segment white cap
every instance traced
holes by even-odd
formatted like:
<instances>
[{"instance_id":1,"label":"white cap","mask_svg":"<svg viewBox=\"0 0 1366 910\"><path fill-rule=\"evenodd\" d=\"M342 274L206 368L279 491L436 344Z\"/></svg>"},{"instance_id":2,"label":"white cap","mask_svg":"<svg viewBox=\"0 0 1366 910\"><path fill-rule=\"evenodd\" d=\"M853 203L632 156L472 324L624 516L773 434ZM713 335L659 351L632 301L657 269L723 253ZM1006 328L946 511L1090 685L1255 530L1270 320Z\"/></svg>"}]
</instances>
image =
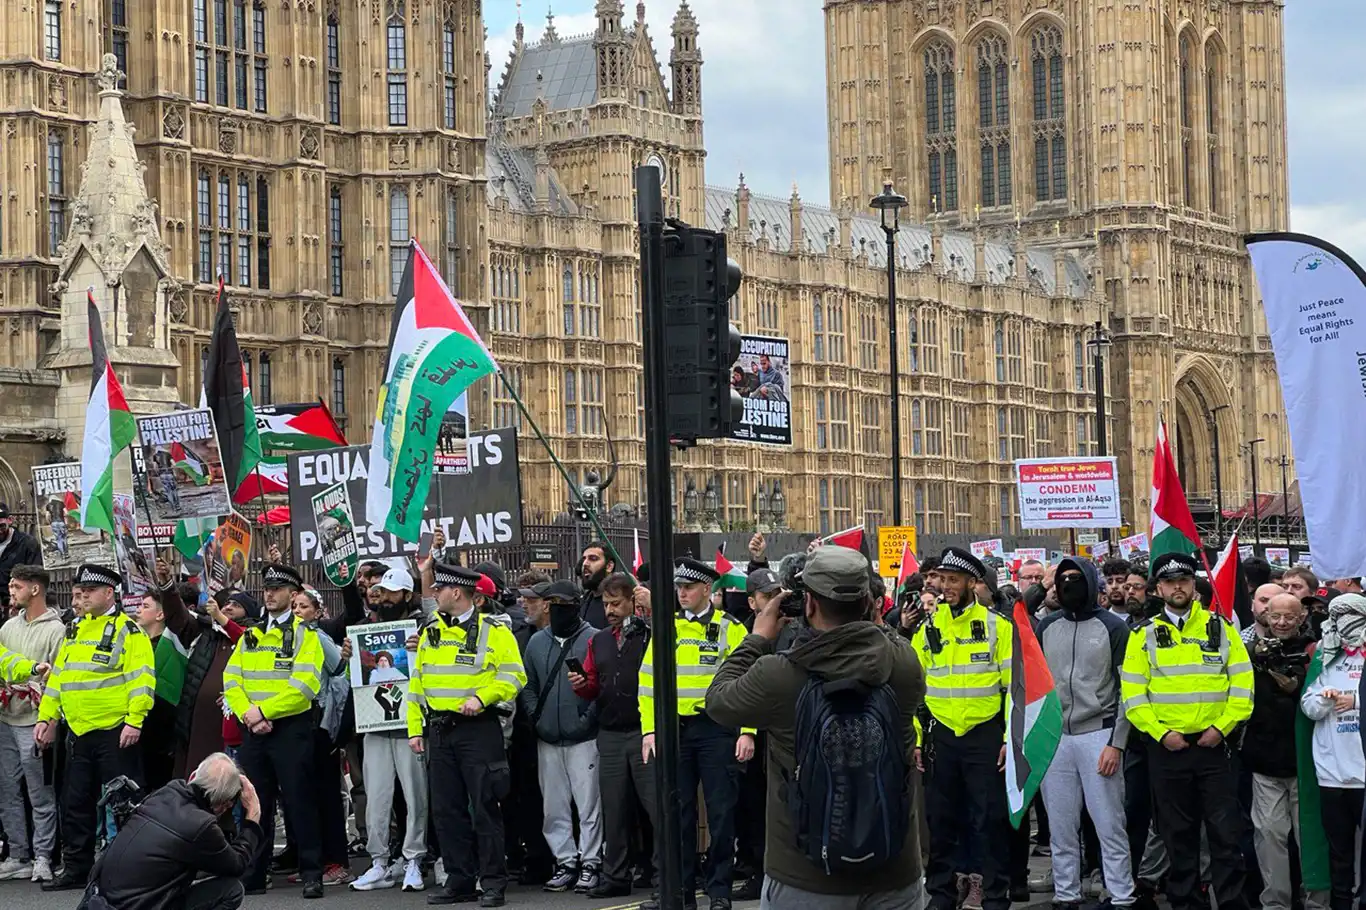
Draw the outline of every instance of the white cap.
<instances>
[{"instance_id":1,"label":"white cap","mask_svg":"<svg viewBox=\"0 0 1366 910\"><path fill-rule=\"evenodd\" d=\"M413 577L405 568L389 568L381 579L373 586L386 590L396 592L406 591L411 593L415 589Z\"/></svg>"}]
</instances>

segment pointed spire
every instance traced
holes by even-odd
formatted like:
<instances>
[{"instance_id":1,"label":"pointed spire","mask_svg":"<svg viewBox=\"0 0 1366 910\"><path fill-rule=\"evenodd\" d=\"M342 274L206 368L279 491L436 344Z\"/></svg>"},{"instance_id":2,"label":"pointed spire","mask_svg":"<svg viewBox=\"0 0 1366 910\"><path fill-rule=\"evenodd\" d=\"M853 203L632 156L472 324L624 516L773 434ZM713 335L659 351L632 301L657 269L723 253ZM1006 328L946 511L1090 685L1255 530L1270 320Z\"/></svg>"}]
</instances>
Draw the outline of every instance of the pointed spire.
<instances>
[{"instance_id":1,"label":"pointed spire","mask_svg":"<svg viewBox=\"0 0 1366 910\"><path fill-rule=\"evenodd\" d=\"M636 22L638 26L642 26L645 24L646 12L646 7L643 0L638 0L636 7Z\"/></svg>"},{"instance_id":2,"label":"pointed spire","mask_svg":"<svg viewBox=\"0 0 1366 910\"><path fill-rule=\"evenodd\" d=\"M542 38L543 43L556 43L560 40L554 22L555 16L553 12L553 8L548 8L547 17L546 28Z\"/></svg>"},{"instance_id":3,"label":"pointed spire","mask_svg":"<svg viewBox=\"0 0 1366 910\"><path fill-rule=\"evenodd\" d=\"M698 23L686 0L682 0L675 15L672 26L672 33L676 40L681 35L697 36L698 32Z\"/></svg>"},{"instance_id":4,"label":"pointed spire","mask_svg":"<svg viewBox=\"0 0 1366 910\"><path fill-rule=\"evenodd\" d=\"M162 275L170 275L167 253L159 233L157 207L148 196L143 174L145 169L137 157L134 144L134 128L125 119L118 82L121 77L115 55L105 54L95 78L99 91L99 115L91 130L86 163L82 164L80 188L72 204L69 234L62 246L61 274L63 278L82 248L87 249L110 281L117 279L139 248L145 248Z\"/></svg>"},{"instance_id":5,"label":"pointed spire","mask_svg":"<svg viewBox=\"0 0 1366 910\"><path fill-rule=\"evenodd\" d=\"M523 48L525 40L525 30L522 18L522 5L521 0L516 0L515 48L519 51Z\"/></svg>"}]
</instances>

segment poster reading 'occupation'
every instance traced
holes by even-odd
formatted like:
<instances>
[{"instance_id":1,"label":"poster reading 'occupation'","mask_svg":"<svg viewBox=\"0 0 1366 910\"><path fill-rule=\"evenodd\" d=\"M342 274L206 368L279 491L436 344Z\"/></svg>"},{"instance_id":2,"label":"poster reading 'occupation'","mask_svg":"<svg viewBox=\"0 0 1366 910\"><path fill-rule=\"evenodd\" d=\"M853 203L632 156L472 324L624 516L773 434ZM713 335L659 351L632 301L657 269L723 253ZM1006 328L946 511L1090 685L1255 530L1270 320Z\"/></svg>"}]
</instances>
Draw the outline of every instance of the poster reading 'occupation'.
<instances>
[{"instance_id":1,"label":"poster reading 'occupation'","mask_svg":"<svg viewBox=\"0 0 1366 910\"><path fill-rule=\"evenodd\" d=\"M170 522L191 518L212 518L232 512L229 494L224 477L216 434L210 410L194 409L137 418L137 425L142 454L148 516L150 523Z\"/></svg>"},{"instance_id":2,"label":"poster reading 'occupation'","mask_svg":"<svg viewBox=\"0 0 1366 910\"><path fill-rule=\"evenodd\" d=\"M83 531L80 522L81 488L81 465L78 461L60 464L35 466L32 470L43 564L49 571L74 568L87 561L97 562L108 556L108 545L100 531Z\"/></svg>"},{"instance_id":3,"label":"poster reading 'occupation'","mask_svg":"<svg viewBox=\"0 0 1366 910\"><path fill-rule=\"evenodd\" d=\"M742 335L740 358L732 370L731 387L740 394L744 404L743 420L732 428L731 438L777 445L792 445L792 435L790 409L791 369L788 338L751 335Z\"/></svg>"}]
</instances>

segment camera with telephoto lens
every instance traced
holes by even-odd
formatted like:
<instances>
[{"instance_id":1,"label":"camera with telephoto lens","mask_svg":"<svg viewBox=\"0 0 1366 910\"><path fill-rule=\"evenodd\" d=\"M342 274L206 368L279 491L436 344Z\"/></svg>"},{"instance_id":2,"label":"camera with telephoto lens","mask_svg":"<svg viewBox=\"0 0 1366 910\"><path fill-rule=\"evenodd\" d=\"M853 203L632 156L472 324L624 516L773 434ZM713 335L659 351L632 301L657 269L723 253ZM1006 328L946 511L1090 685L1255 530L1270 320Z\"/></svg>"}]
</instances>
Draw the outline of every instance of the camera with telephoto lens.
<instances>
[{"instance_id":1,"label":"camera with telephoto lens","mask_svg":"<svg viewBox=\"0 0 1366 910\"><path fill-rule=\"evenodd\" d=\"M807 557L804 552L787 555L781 560L778 570L779 581L785 591L780 606L780 615L796 618L805 617L805 605L807 590L804 583L803 576Z\"/></svg>"},{"instance_id":2,"label":"camera with telephoto lens","mask_svg":"<svg viewBox=\"0 0 1366 910\"><path fill-rule=\"evenodd\" d=\"M1286 650L1286 641L1268 636L1257 639L1249 650L1250 660L1255 669L1289 675L1293 674L1296 669L1307 666L1310 659L1309 654L1301 649Z\"/></svg>"},{"instance_id":3,"label":"camera with telephoto lens","mask_svg":"<svg viewBox=\"0 0 1366 910\"><path fill-rule=\"evenodd\" d=\"M97 804L100 811L108 811L112 817L116 831L122 829L126 822L141 804L143 793L138 784L126 776L122 775L113 779L103 787L101 796Z\"/></svg>"}]
</instances>

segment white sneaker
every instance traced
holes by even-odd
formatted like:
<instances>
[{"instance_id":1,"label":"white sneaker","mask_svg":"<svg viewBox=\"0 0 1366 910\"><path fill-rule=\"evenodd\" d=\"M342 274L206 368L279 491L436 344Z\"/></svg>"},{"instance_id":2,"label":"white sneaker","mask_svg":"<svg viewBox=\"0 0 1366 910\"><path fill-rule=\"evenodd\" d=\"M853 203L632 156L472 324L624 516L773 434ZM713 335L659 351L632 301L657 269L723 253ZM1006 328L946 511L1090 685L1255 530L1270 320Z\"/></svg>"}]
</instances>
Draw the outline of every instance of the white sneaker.
<instances>
[{"instance_id":1,"label":"white sneaker","mask_svg":"<svg viewBox=\"0 0 1366 910\"><path fill-rule=\"evenodd\" d=\"M447 879L447 874L444 865L444 861L438 857L434 865L433 872L433 880L436 887L444 887Z\"/></svg>"},{"instance_id":2,"label":"white sneaker","mask_svg":"<svg viewBox=\"0 0 1366 910\"><path fill-rule=\"evenodd\" d=\"M30 880L33 874L33 867L30 861L21 861L11 857L0 864L0 880Z\"/></svg>"},{"instance_id":3,"label":"white sneaker","mask_svg":"<svg viewBox=\"0 0 1366 910\"><path fill-rule=\"evenodd\" d=\"M54 877L50 861L46 858L40 857L36 857L33 863L32 882L41 882L52 881Z\"/></svg>"},{"instance_id":4,"label":"white sneaker","mask_svg":"<svg viewBox=\"0 0 1366 910\"><path fill-rule=\"evenodd\" d=\"M361 876L350 884L350 889L356 891L382 890L394 887L396 883L388 874L389 870L382 861L374 861L371 867Z\"/></svg>"},{"instance_id":5,"label":"white sneaker","mask_svg":"<svg viewBox=\"0 0 1366 910\"><path fill-rule=\"evenodd\" d=\"M403 880L405 869L405 862L401 857L389 864L386 871L386 878L392 883L397 883Z\"/></svg>"},{"instance_id":6,"label":"white sneaker","mask_svg":"<svg viewBox=\"0 0 1366 910\"><path fill-rule=\"evenodd\" d=\"M414 859L406 862L402 888L403 892L419 892L425 890L425 880L418 860Z\"/></svg>"}]
</instances>

